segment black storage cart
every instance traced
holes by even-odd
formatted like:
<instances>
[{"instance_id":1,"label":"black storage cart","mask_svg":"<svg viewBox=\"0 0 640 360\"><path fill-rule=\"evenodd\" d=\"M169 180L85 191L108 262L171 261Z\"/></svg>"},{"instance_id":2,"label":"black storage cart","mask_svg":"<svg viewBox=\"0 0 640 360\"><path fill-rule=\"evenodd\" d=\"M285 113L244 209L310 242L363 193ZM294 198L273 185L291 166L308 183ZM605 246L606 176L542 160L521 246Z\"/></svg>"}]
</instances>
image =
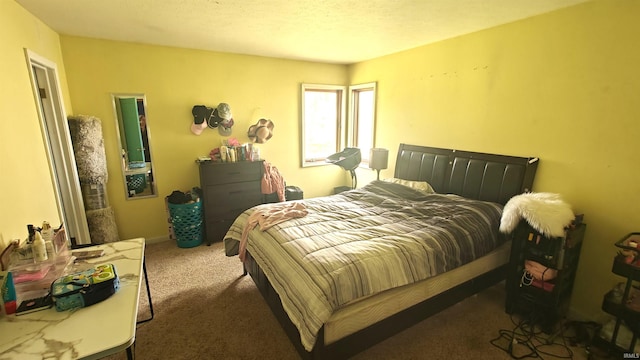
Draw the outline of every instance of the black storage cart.
<instances>
[{"instance_id":1,"label":"black storage cart","mask_svg":"<svg viewBox=\"0 0 640 360\"><path fill-rule=\"evenodd\" d=\"M539 326L546 334L551 334L554 330L558 321L566 315L568 308L583 240L586 224L578 224L566 231L564 237L553 238L547 237L541 234L523 220L512 234L512 244L509 268L506 284L506 312L510 314L516 313L528 317L529 321ZM531 281L525 277L525 260L531 260L551 269L557 270L557 277L548 281Z\"/></svg>"},{"instance_id":2,"label":"black storage cart","mask_svg":"<svg viewBox=\"0 0 640 360\"><path fill-rule=\"evenodd\" d=\"M638 293L638 289L632 287L634 281L640 281L640 233L635 232L627 235L614 244L620 249L620 253L613 259L612 272L626 278L624 284L624 289L621 297L613 295L616 289L611 290L604 296L602 306L603 311L615 317L615 324L611 336L607 336L612 350L622 352L626 351L634 354L640 328L640 310L629 306L631 297ZM620 344L619 337L623 323L632 331L632 338L628 348L624 349ZM625 256L624 252L634 254L632 258Z\"/></svg>"}]
</instances>

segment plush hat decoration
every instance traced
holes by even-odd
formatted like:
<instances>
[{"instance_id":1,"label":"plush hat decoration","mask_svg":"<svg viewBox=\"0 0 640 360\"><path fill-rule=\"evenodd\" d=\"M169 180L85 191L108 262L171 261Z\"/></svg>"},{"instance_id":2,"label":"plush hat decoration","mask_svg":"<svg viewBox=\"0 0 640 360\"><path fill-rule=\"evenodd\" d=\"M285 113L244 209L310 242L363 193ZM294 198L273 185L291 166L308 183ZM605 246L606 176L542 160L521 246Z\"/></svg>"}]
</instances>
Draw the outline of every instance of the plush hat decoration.
<instances>
[{"instance_id":1,"label":"plush hat decoration","mask_svg":"<svg viewBox=\"0 0 640 360\"><path fill-rule=\"evenodd\" d=\"M271 120L262 118L254 125L250 126L248 132L248 136L252 142L257 143L264 143L268 140L273 136L273 132L274 124Z\"/></svg>"}]
</instances>

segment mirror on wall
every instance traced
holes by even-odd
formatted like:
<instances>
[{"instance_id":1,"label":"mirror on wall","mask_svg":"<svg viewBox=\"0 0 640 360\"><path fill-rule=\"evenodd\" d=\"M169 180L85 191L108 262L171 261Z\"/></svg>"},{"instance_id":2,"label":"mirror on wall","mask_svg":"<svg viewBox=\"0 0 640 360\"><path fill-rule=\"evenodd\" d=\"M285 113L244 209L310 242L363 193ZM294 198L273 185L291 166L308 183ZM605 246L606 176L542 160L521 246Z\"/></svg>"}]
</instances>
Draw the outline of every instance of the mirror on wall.
<instances>
[{"instance_id":1,"label":"mirror on wall","mask_svg":"<svg viewBox=\"0 0 640 360\"><path fill-rule=\"evenodd\" d=\"M122 159L122 170L125 186L125 194L128 199L139 199L148 197L157 196L157 192L152 163L151 150L149 145L150 139L149 119L147 117L145 94L112 94L112 99L116 122L119 149Z\"/></svg>"}]
</instances>

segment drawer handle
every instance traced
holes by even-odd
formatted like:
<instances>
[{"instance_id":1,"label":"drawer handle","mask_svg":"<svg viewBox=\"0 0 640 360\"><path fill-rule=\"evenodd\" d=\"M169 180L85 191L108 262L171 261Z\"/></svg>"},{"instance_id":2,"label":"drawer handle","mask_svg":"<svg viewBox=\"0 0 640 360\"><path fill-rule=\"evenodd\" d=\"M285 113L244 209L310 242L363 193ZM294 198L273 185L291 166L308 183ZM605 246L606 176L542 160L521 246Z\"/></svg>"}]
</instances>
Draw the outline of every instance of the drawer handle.
<instances>
[{"instance_id":1,"label":"drawer handle","mask_svg":"<svg viewBox=\"0 0 640 360\"><path fill-rule=\"evenodd\" d=\"M241 174L241 172L229 172L228 175L236 175Z\"/></svg>"},{"instance_id":2,"label":"drawer handle","mask_svg":"<svg viewBox=\"0 0 640 360\"><path fill-rule=\"evenodd\" d=\"M238 194L244 192L242 191L230 191L229 194Z\"/></svg>"}]
</instances>

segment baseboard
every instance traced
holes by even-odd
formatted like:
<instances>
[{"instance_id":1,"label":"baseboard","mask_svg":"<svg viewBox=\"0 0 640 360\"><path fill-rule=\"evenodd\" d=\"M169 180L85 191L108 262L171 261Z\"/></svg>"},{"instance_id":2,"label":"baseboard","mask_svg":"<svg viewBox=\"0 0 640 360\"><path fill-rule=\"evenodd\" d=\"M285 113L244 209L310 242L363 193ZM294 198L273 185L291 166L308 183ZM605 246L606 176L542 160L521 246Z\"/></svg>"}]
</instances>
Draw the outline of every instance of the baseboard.
<instances>
[{"instance_id":1,"label":"baseboard","mask_svg":"<svg viewBox=\"0 0 640 360\"><path fill-rule=\"evenodd\" d=\"M569 307L567 314L567 319L578 321L582 321L586 322L593 321L597 323L602 324L606 323L607 321L611 319L611 316L604 313L600 316L594 315L590 315L580 311L574 310L576 309Z\"/></svg>"}]
</instances>

